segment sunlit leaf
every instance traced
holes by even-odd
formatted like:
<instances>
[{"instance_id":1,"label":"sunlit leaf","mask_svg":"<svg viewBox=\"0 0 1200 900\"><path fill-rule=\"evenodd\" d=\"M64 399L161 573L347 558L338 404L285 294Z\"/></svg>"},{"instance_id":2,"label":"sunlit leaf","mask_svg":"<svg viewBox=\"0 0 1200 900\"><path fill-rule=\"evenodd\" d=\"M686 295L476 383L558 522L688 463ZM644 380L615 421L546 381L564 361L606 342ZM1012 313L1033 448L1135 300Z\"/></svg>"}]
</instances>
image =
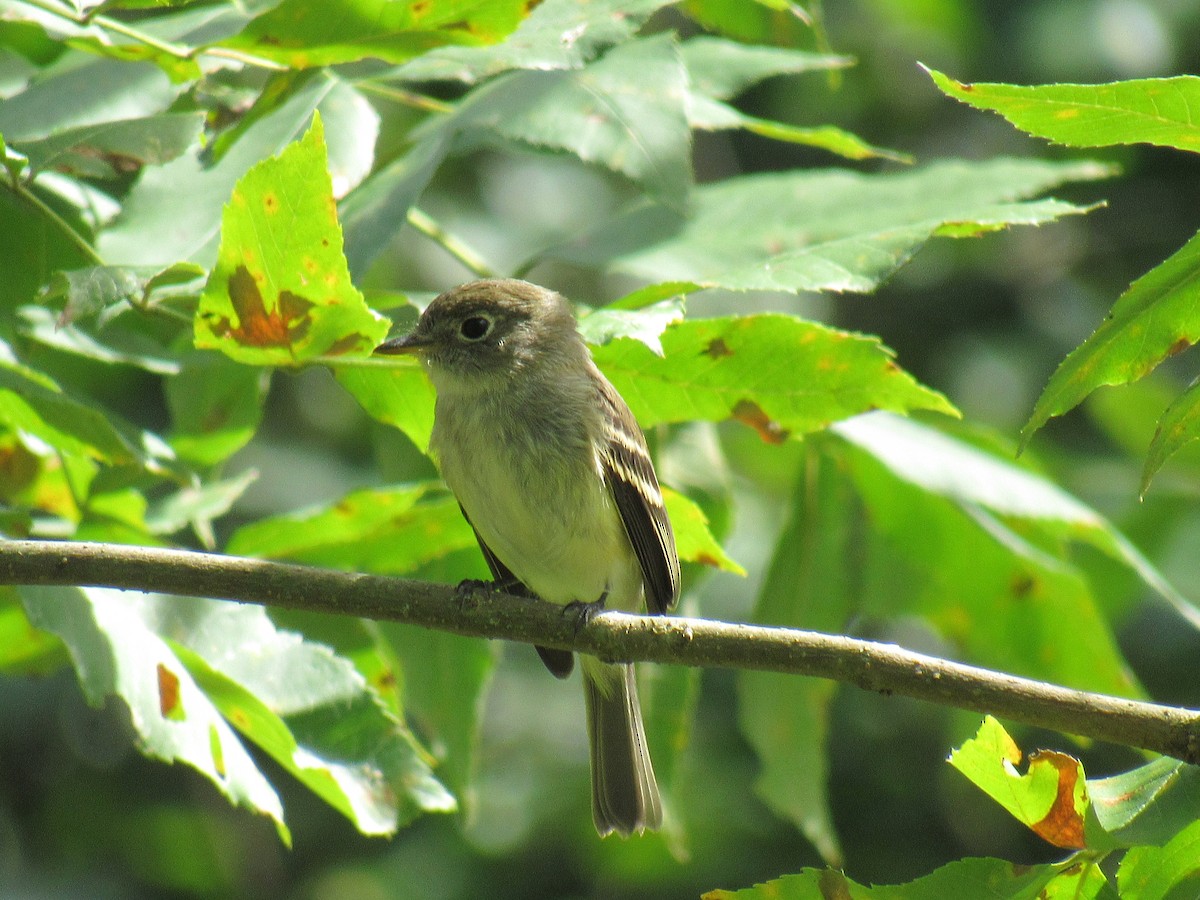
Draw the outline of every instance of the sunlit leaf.
<instances>
[{"instance_id":1,"label":"sunlit leaf","mask_svg":"<svg viewBox=\"0 0 1200 900\"><path fill-rule=\"evenodd\" d=\"M1165 411L1158 423L1146 458L1141 479L1140 492L1144 496L1154 475L1168 459L1184 446L1200 437L1200 383L1194 382Z\"/></svg>"},{"instance_id":2,"label":"sunlit leaf","mask_svg":"<svg viewBox=\"0 0 1200 900\"><path fill-rule=\"evenodd\" d=\"M171 375L179 372L180 363L138 330L111 328L101 339L72 324L63 324L53 311L43 306L26 306L17 311L22 323L20 333L46 346L105 364L133 366L157 375Z\"/></svg>"},{"instance_id":3,"label":"sunlit leaf","mask_svg":"<svg viewBox=\"0 0 1200 900\"><path fill-rule=\"evenodd\" d=\"M250 51L256 55L297 68L345 63L370 58L399 63L441 45L456 43L492 43L505 37L516 25L524 5L516 0L482 4L471 0L443 0L435 4L414 0L325 0L318 13L308 0L285 0L252 20L240 34L221 42L222 46Z\"/></svg>"},{"instance_id":4,"label":"sunlit leaf","mask_svg":"<svg viewBox=\"0 0 1200 900\"><path fill-rule=\"evenodd\" d=\"M1138 768L1105 778L1088 780L1088 788L1096 821L1103 833L1099 836L1088 832L1089 843L1099 845L1103 840L1108 846L1127 847L1142 845L1163 846L1196 819L1196 811L1200 806L1200 768L1168 757L1160 757Z\"/></svg>"},{"instance_id":5,"label":"sunlit leaf","mask_svg":"<svg viewBox=\"0 0 1200 900\"><path fill-rule=\"evenodd\" d=\"M1200 821L1194 821L1161 847L1135 847L1128 851L1122 859L1116 878L1122 897L1142 898L1146 900L1184 896L1196 893L1200 886Z\"/></svg>"},{"instance_id":6,"label":"sunlit leaf","mask_svg":"<svg viewBox=\"0 0 1200 900\"><path fill-rule=\"evenodd\" d=\"M379 421L400 429L422 453L428 448L433 425L435 395L433 387L423 369L412 361L390 361L386 366L377 368L339 367L334 369L337 379L355 398L372 417Z\"/></svg>"},{"instance_id":7,"label":"sunlit leaf","mask_svg":"<svg viewBox=\"0 0 1200 900\"><path fill-rule=\"evenodd\" d=\"M1064 864L1016 865L1001 859L967 858L950 863L925 876L904 884L867 886L854 881L837 869L806 869L800 874L786 875L773 881L736 891L714 890L702 894L702 900L885 900L945 900L949 898L973 898L992 897L1010 900L1087 900L1098 897L1105 880L1099 872L1089 877L1084 890L1079 890L1081 869L1095 868L1094 864L1069 862ZM1070 888L1064 892L1059 886Z\"/></svg>"},{"instance_id":8,"label":"sunlit leaf","mask_svg":"<svg viewBox=\"0 0 1200 900\"><path fill-rule=\"evenodd\" d=\"M875 407L902 410L925 408L954 415L954 409L942 395L920 385L892 362L891 355L876 339L837 330L785 315L764 314L729 318L686 320L666 329L661 336L664 355L660 357L639 340L619 339L593 350L597 362L630 405L644 428L658 423L703 419L718 421L732 418L755 429L765 441L776 443L823 427L832 422Z\"/></svg>"},{"instance_id":9,"label":"sunlit leaf","mask_svg":"<svg viewBox=\"0 0 1200 900\"><path fill-rule=\"evenodd\" d=\"M425 755L406 728L386 710L353 665L327 648L275 627L262 608L211 601L171 599L154 604L152 625L190 652L180 654L193 677L231 724L367 834L389 834L422 812L450 812L456 802L433 776Z\"/></svg>"},{"instance_id":10,"label":"sunlit leaf","mask_svg":"<svg viewBox=\"0 0 1200 900\"><path fill-rule=\"evenodd\" d=\"M623 43L580 70L508 73L471 92L450 117L433 126L457 134L461 150L500 140L571 152L584 161L602 165L644 185L651 194L670 206L681 206L691 184L691 142L685 113L686 75L672 35L659 35Z\"/></svg>"},{"instance_id":11,"label":"sunlit leaf","mask_svg":"<svg viewBox=\"0 0 1200 900\"><path fill-rule=\"evenodd\" d=\"M1085 207L1052 199L1029 199L1061 183L1106 177L1112 170L1096 163L998 159L981 162L946 161L899 173L866 175L836 170L756 174L731 178L694 189L690 214L640 201L575 244L553 249L551 255L587 265L604 265L658 282L669 280L689 281L707 287L796 291L869 291L911 257L930 238L941 235L963 238L1016 225L1037 225L1089 210Z\"/></svg>"},{"instance_id":12,"label":"sunlit leaf","mask_svg":"<svg viewBox=\"0 0 1200 900\"><path fill-rule=\"evenodd\" d=\"M597 0L584 4L571 0L544 0L535 6L506 40L492 46L451 46L435 48L389 73L389 78L404 81L428 81L451 80L474 82L512 69L555 70L580 68L601 50L629 38L654 11L668 4L669 0Z\"/></svg>"},{"instance_id":13,"label":"sunlit leaf","mask_svg":"<svg viewBox=\"0 0 1200 900\"><path fill-rule=\"evenodd\" d=\"M46 675L69 662L63 643L53 634L35 627L31 623L20 601L16 588L10 586L0 589L0 673L11 676L24 675Z\"/></svg>"},{"instance_id":14,"label":"sunlit leaf","mask_svg":"<svg viewBox=\"0 0 1200 900\"><path fill-rule=\"evenodd\" d=\"M832 126L803 127L760 118L743 113L732 106L710 98L692 94L688 103L688 122L694 129L710 131L742 129L771 139L821 148L849 159L884 158L900 162L912 162L912 158L905 154L872 145L848 131Z\"/></svg>"},{"instance_id":15,"label":"sunlit leaf","mask_svg":"<svg viewBox=\"0 0 1200 900\"><path fill-rule=\"evenodd\" d=\"M989 715L976 735L951 753L949 762L1024 825L1055 846L1070 849L1084 848L1084 819L1090 803L1082 767L1078 761L1064 754L1053 752L1036 752L1030 755L1027 770L1022 774L1018 770L1024 759L1023 753L999 723Z\"/></svg>"},{"instance_id":16,"label":"sunlit leaf","mask_svg":"<svg viewBox=\"0 0 1200 900\"><path fill-rule=\"evenodd\" d=\"M1054 539L1084 541L1130 569L1196 627L1200 627L1200 612L1172 586L1155 566L1110 521L1044 477L918 423L879 413L836 424L835 432L869 452L898 476L926 490L950 499L969 510L978 506L1013 522L1034 523ZM1002 530L996 534L1002 542L1009 540Z\"/></svg>"},{"instance_id":17,"label":"sunlit leaf","mask_svg":"<svg viewBox=\"0 0 1200 900\"><path fill-rule=\"evenodd\" d=\"M341 249L341 237L327 167L319 115L307 135L275 158L262 161L240 179L223 218L221 248L196 316L196 346L203 349L217 349L239 361L257 365L292 365L315 356L362 353L374 348L388 331L388 321L370 310L351 281Z\"/></svg>"},{"instance_id":18,"label":"sunlit leaf","mask_svg":"<svg viewBox=\"0 0 1200 900\"><path fill-rule=\"evenodd\" d=\"M134 172L146 165L161 165L178 157L197 141L203 124L203 114L194 113L165 113L147 117L103 122L66 129L35 141L17 142L13 145L26 154L33 170L53 169L84 177L108 179Z\"/></svg>"},{"instance_id":19,"label":"sunlit leaf","mask_svg":"<svg viewBox=\"0 0 1200 900\"><path fill-rule=\"evenodd\" d=\"M622 336L639 340L658 355L662 356L661 334L670 325L684 320L684 306L682 297L675 296L670 299L636 309L606 308L599 309L580 318L578 326L580 332L588 343L599 346Z\"/></svg>"},{"instance_id":20,"label":"sunlit leaf","mask_svg":"<svg viewBox=\"0 0 1200 900\"><path fill-rule=\"evenodd\" d=\"M1070 146L1085 147L1146 143L1200 152L1200 77L1188 75L1166 78L1144 79L1101 84L1054 84L1027 86L992 83L963 84L935 70L927 70L943 93L977 108L996 111L1017 127L1033 135Z\"/></svg>"},{"instance_id":21,"label":"sunlit leaf","mask_svg":"<svg viewBox=\"0 0 1200 900\"><path fill-rule=\"evenodd\" d=\"M231 802L270 817L285 842L290 840L279 798L233 731L166 642L147 625L144 607L128 595L95 589L27 587L21 590L30 622L59 636L68 647L84 694L92 705L101 706L109 697L118 697L128 706L131 723L143 754L170 762L184 762L208 778ZM161 689L164 681L173 685L169 698Z\"/></svg>"},{"instance_id":22,"label":"sunlit leaf","mask_svg":"<svg viewBox=\"0 0 1200 900\"><path fill-rule=\"evenodd\" d=\"M734 560L730 558L710 531L707 517L697 504L685 495L669 489L663 489L664 499L676 540L678 555L681 561L698 563L741 575L746 575L746 570Z\"/></svg>"},{"instance_id":23,"label":"sunlit leaf","mask_svg":"<svg viewBox=\"0 0 1200 900\"><path fill-rule=\"evenodd\" d=\"M1200 272L1200 234L1196 234L1167 260L1137 280L1118 299L1108 315L1092 335L1064 359L1047 384L1022 432L1024 442L1051 417L1067 412L1098 387L1128 383L1143 377L1168 358L1189 348L1200 338L1200 320L1193 314L1199 294L1196 275Z\"/></svg>"},{"instance_id":24,"label":"sunlit leaf","mask_svg":"<svg viewBox=\"0 0 1200 900\"><path fill-rule=\"evenodd\" d=\"M47 377L17 364L0 362L0 423L29 434L67 454L82 456L112 464L130 464L143 457L140 450L94 406L74 399Z\"/></svg>"},{"instance_id":25,"label":"sunlit leaf","mask_svg":"<svg viewBox=\"0 0 1200 900\"><path fill-rule=\"evenodd\" d=\"M241 527L229 540L226 549L230 554L285 559L317 565L384 574L403 574L445 554L475 545L474 535L453 498L438 489L436 482L354 492L329 506L309 508L278 517L262 519Z\"/></svg>"}]
</instances>

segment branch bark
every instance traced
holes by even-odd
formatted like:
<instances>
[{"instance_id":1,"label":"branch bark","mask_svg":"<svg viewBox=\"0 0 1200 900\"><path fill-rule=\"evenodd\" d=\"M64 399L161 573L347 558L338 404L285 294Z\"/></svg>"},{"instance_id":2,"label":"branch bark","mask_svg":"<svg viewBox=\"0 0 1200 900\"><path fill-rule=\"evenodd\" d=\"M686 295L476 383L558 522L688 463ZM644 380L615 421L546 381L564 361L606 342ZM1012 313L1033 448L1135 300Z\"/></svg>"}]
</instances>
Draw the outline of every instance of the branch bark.
<instances>
[{"instance_id":1,"label":"branch bark","mask_svg":"<svg viewBox=\"0 0 1200 900\"><path fill-rule=\"evenodd\" d=\"M985 713L1062 732L1155 751L1189 762L1200 763L1200 711L1083 692L908 651L897 646L794 629L737 624L684 617L655 617L606 612L587 619L546 602L496 593L484 588L460 595L453 586L197 552L81 542L0 541L0 583L10 585L75 585L170 593L402 622L463 635L510 640L592 654L613 661L643 661L692 666L764 670L834 679L885 694L895 694Z\"/></svg>"}]
</instances>

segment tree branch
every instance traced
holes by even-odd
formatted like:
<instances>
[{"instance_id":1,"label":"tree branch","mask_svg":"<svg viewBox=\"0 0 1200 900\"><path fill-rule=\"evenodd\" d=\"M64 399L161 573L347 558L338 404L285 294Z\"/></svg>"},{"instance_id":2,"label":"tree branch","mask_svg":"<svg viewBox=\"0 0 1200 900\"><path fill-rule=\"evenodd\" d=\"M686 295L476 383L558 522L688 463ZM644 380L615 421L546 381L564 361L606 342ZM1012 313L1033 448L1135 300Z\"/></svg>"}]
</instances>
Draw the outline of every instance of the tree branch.
<instances>
[{"instance_id":1,"label":"tree branch","mask_svg":"<svg viewBox=\"0 0 1200 900\"><path fill-rule=\"evenodd\" d=\"M655 617L606 612L585 621L550 603L478 590L461 596L451 586L197 552L81 542L0 541L0 583L11 585L80 585L181 594L402 622L463 635L511 640L579 651L615 661L648 661L680 665L764 670L829 678L885 694L896 694L985 713L1062 732L1160 752L1190 763L1200 763L1200 712L1079 691L914 653L895 646L792 629L737 624L682 617Z\"/></svg>"}]
</instances>

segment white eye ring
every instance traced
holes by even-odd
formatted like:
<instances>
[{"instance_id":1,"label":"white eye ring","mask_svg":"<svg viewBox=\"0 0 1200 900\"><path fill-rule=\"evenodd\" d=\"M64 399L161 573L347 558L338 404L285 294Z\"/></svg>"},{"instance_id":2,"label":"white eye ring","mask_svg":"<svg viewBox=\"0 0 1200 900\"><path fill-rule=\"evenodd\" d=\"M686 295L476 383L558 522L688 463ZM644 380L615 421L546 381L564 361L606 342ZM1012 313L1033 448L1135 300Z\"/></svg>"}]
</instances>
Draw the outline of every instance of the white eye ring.
<instances>
[{"instance_id":1,"label":"white eye ring","mask_svg":"<svg viewBox=\"0 0 1200 900\"><path fill-rule=\"evenodd\" d=\"M478 342L489 335L493 326L492 318L482 314L474 314L464 319L460 324L459 333L462 338L470 342Z\"/></svg>"}]
</instances>

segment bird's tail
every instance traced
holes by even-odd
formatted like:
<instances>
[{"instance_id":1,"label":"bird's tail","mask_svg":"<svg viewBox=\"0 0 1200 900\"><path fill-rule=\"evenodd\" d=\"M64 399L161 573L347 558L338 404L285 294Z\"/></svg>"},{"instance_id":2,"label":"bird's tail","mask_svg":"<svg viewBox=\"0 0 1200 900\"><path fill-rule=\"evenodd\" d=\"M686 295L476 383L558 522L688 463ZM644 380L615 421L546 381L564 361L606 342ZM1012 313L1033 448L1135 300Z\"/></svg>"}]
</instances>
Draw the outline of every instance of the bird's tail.
<instances>
[{"instance_id":1,"label":"bird's tail","mask_svg":"<svg viewBox=\"0 0 1200 900\"><path fill-rule=\"evenodd\" d=\"M633 666L629 664L614 665L602 663L590 657L583 657L587 718L590 746L594 822L601 837L615 831L625 837L634 832L660 828L662 821L661 801L645 738Z\"/></svg>"}]
</instances>

